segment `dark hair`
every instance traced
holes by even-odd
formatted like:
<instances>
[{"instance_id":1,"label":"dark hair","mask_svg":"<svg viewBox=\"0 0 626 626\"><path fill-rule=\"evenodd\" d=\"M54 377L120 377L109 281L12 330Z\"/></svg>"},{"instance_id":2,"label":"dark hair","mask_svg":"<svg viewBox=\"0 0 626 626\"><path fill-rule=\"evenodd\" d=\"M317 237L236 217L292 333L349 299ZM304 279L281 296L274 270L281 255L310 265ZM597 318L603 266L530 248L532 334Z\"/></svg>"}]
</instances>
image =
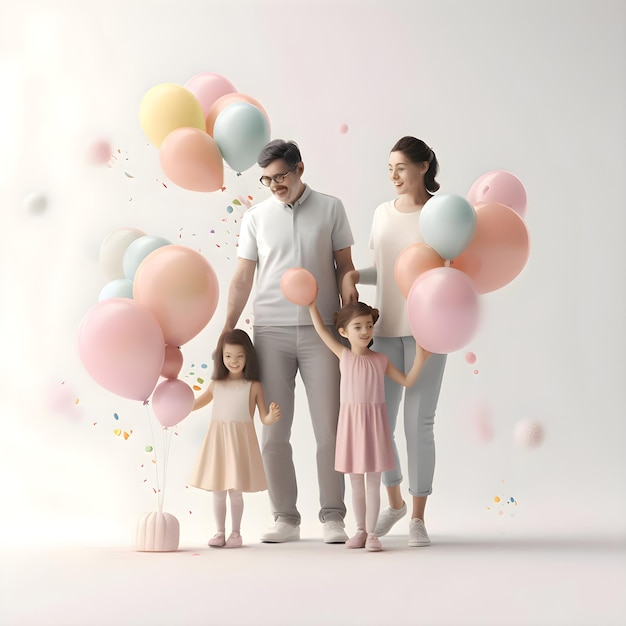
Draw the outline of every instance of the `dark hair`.
<instances>
[{"instance_id":1,"label":"dark hair","mask_svg":"<svg viewBox=\"0 0 626 626\"><path fill-rule=\"evenodd\" d=\"M301 162L301 153L296 143L292 141L286 141L279 138L268 143L260 152L257 160L259 167L264 168L274 161L282 158L290 168L293 168Z\"/></svg>"},{"instance_id":2,"label":"dark hair","mask_svg":"<svg viewBox=\"0 0 626 626\"><path fill-rule=\"evenodd\" d=\"M214 368L212 376L212 380L220 380L228 378L229 372L223 361L223 352L225 344L232 344L241 346L244 350L246 357L246 363L243 371L243 375L246 380L255 381L260 380L258 361L256 351L248 334L240 328L221 334L216 348L213 354Z\"/></svg>"},{"instance_id":3,"label":"dark hair","mask_svg":"<svg viewBox=\"0 0 626 626\"><path fill-rule=\"evenodd\" d=\"M350 321L356 317L370 315L375 325L379 317L379 313L378 309L372 307L362 302L357 302L353 301L344 305L340 311L334 313L334 322L337 329L346 328ZM367 346L371 347L373 341Z\"/></svg>"},{"instance_id":4,"label":"dark hair","mask_svg":"<svg viewBox=\"0 0 626 626\"><path fill-rule=\"evenodd\" d=\"M435 179L439 170L439 165L435 153L426 143L421 140L411 136L405 136L398 140L390 152L402 152L412 163L417 164L424 162L429 162L429 167L424 176L424 181L427 191L433 194L440 189L440 185Z\"/></svg>"}]
</instances>

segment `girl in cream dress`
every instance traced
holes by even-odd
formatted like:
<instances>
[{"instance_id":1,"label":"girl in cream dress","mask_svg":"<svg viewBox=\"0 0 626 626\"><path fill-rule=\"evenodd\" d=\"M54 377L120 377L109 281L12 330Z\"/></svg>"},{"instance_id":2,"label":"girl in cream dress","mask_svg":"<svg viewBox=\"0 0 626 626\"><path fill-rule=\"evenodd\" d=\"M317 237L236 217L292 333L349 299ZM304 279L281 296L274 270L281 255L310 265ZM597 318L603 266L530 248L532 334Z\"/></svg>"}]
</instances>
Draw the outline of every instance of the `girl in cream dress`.
<instances>
[{"instance_id":1,"label":"girl in cream dress","mask_svg":"<svg viewBox=\"0 0 626 626\"><path fill-rule=\"evenodd\" d=\"M213 401L213 409L207 432L190 479L190 485L213 492L214 512L218 532L208 541L211 547L240 547L242 543L240 528L243 511L243 492L255 492L267 489L267 485L253 419L254 413L258 409L261 421L268 426L280 420L280 407L273 402L267 407L259 377L256 353L248 334L244 330L236 329L221 336L214 354L214 370L210 386L194 402L194 410L201 408ZM227 493L230 498L232 531L227 540L225 534L226 502Z\"/></svg>"}]
</instances>

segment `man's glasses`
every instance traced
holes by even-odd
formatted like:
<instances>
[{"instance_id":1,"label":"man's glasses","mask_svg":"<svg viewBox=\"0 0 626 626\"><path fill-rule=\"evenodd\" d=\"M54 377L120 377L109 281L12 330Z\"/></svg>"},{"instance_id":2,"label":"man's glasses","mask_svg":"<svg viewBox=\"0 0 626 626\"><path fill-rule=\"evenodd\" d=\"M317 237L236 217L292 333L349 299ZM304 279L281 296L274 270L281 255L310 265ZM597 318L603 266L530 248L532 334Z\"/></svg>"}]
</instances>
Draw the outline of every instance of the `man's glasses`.
<instances>
[{"instance_id":1,"label":"man's glasses","mask_svg":"<svg viewBox=\"0 0 626 626\"><path fill-rule=\"evenodd\" d=\"M277 184L282 183L288 174L292 172L297 168L295 166L287 172L283 174L278 174L272 177L267 176L263 176L259 179L262 184L267 187L271 186L272 181Z\"/></svg>"}]
</instances>

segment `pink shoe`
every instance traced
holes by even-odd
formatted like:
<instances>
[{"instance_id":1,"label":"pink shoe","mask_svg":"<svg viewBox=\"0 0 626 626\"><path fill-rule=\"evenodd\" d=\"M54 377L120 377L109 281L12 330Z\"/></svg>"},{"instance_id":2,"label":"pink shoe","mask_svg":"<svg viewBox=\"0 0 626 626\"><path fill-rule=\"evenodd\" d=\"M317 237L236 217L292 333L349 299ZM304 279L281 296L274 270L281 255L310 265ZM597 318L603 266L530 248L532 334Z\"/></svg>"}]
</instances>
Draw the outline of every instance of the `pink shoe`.
<instances>
[{"instance_id":1,"label":"pink shoe","mask_svg":"<svg viewBox=\"0 0 626 626\"><path fill-rule=\"evenodd\" d=\"M345 544L345 547L355 549L364 548L366 543L367 535L366 530L358 530L355 535L348 540Z\"/></svg>"},{"instance_id":2,"label":"pink shoe","mask_svg":"<svg viewBox=\"0 0 626 626\"><path fill-rule=\"evenodd\" d=\"M221 532L217 532L208 542L208 546L213 547L224 547L225 543L225 533Z\"/></svg>"},{"instance_id":3,"label":"pink shoe","mask_svg":"<svg viewBox=\"0 0 626 626\"><path fill-rule=\"evenodd\" d=\"M239 532L232 532L229 537L225 544L225 548L237 548L242 547L242 538Z\"/></svg>"},{"instance_id":4,"label":"pink shoe","mask_svg":"<svg viewBox=\"0 0 626 626\"><path fill-rule=\"evenodd\" d=\"M365 548L369 551L382 551L382 545L379 539L374 533L370 533L367 537L365 544Z\"/></svg>"}]
</instances>

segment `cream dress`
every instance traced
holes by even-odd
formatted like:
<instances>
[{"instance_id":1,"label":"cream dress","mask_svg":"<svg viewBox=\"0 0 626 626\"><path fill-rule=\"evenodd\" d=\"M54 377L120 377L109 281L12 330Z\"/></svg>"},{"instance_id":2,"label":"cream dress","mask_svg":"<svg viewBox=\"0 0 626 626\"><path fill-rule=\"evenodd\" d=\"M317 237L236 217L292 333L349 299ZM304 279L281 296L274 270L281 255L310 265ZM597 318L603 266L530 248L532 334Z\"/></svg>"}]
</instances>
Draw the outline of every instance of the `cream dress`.
<instances>
[{"instance_id":1,"label":"cream dress","mask_svg":"<svg viewBox=\"0 0 626 626\"><path fill-rule=\"evenodd\" d=\"M189 484L195 487L210 491L223 491L231 489L247 492L255 492L267 489L267 485L258 441L250 409L250 396L252 381L242 380L219 380L214 383L213 404L211 417L206 435L194 467Z\"/></svg>"}]
</instances>

